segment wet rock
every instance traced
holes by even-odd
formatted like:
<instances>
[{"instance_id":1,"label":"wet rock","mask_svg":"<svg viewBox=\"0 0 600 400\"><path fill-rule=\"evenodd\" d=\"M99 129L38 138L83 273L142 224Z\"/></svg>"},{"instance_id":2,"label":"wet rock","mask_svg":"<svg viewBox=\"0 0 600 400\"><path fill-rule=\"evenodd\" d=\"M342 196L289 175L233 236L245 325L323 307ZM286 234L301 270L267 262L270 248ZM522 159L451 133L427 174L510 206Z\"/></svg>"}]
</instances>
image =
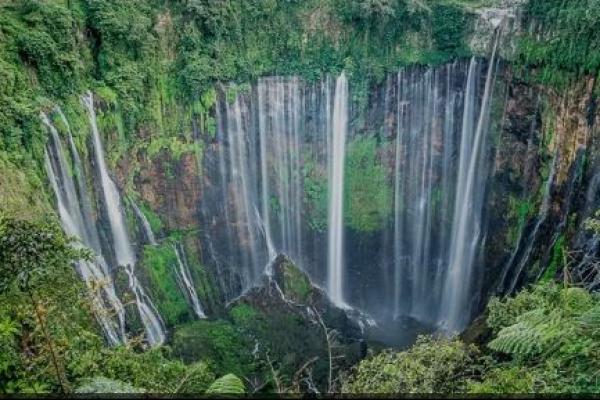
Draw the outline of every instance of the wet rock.
<instances>
[{"instance_id":1,"label":"wet rock","mask_svg":"<svg viewBox=\"0 0 600 400\"><path fill-rule=\"evenodd\" d=\"M260 285L253 288L228 305L228 309L236 327L243 332L245 337L251 337L255 343L255 354L258 358L267 356L283 376L293 377L302 374L309 373L314 384L323 389L328 385L327 378L329 371L329 350L332 355L333 369L337 372L348 369L366 355L366 344L362 337L362 331L358 323L343 310L333 305L323 290L312 284L305 273L299 269L284 255L279 255L271 264L272 276L265 276ZM306 371L299 372L306 363L310 363Z\"/></svg>"}]
</instances>

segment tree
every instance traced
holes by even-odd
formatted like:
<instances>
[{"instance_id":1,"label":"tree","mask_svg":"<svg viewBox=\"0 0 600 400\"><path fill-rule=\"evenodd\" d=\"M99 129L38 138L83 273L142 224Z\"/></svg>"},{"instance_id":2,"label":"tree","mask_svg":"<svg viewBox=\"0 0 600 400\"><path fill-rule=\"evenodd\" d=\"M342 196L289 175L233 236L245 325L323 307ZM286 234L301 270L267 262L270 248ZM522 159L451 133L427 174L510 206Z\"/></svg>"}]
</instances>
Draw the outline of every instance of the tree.
<instances>
[{"instance_id":1,"label":"tree","mask_svg":"<svg viewBox=\"0 0 600 400\"><path fill-rule=\"evenodd\" d=\"M478 350L474 345L468 345L456 339L438 339L431 337L421 336L411 348L402 352L385 351L373 357L361 361L354 369L348 381L344 383L342 391L346 393L394 393L398 394L411 393L442 393L449 394L463 392L468 382L468 378L476 373Z\"/></svg>"},{"instance_id":2,"label":"tree","mask_svg":"<svg viewBox=\"0 0 600 400\"><path fill-rule=\"evenodd\" d=\"M89 253L75 248L72 244L73 240L65 235L58 224L54 221L42 222L19 220L0 216L0 292L21 295L29 301L32 307L44 341L49 352L52 366L61 391L68 392L69 386L51 334L47 326L47 310L40 300L44 295L45 290L49 288L63 290L73 278L71 263L75 260L89 257Z\"/></svg>"}]
</instances>

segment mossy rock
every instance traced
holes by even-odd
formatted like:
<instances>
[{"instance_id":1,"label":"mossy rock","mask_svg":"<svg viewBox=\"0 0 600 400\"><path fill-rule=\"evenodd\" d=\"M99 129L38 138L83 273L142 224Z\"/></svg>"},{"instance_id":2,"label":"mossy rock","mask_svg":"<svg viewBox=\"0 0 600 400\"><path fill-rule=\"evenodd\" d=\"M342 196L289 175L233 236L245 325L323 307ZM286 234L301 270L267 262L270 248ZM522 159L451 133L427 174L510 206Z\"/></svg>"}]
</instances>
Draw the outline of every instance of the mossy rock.
<instances>
[{"instance_id":1,"label":"mossy rock","mask_svg":"<svg viewBox=\"0 0 600 400\"><path fill-rule=\"evenodd\" d=\"M319 321L323 321L328 330L334 330L339 333L336 337L335 352L339 356L336 360L336 368L345 369L349 367L361 358L361 334L357 324L346 315L345 311L335 307L323 291L311 283L307 275L297 267L285 255L279 255L272 263L272 275L263 279L263 284L251 289L229 306L229 316L232 323L244 337L252 338L255 356L264 361L267 355L277 366L278 373L283 377L290 378L306 363L311 361L312 379L320 387L325 387L329 370L327 344L324 329ZM271 370L267 367L263 372L269 377Z\"/></svg>"},{"instance_id":2,"label":"mossy rock","mask_svg":"<svg viewBox=\"0 0 600 400\"><path fill-rule=\"evenodd\" d=\"M287 259L284 260L280 266L283 276L281 288L286 296L287 297L292 300L299 303L307 303L312 292L312 286L308 276Z\"/></svg>"}]
</instances>

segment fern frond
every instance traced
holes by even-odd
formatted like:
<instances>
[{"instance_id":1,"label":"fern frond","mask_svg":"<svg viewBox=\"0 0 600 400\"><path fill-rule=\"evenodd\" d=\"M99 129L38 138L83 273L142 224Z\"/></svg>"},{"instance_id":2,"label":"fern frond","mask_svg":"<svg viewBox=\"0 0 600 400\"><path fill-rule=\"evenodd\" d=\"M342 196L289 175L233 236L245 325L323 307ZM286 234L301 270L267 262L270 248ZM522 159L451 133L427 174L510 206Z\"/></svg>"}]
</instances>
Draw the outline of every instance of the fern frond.
<instances>
[{"instance_id":1,"label":"fern frond","mask_svg":"<svg viewBox=\"0 0 600 400\"><path fill-rule=\"evenodd\" d=\"M207 390L205 394L245 394L245 388L243 383L236 375L232 374L228 374L214 381Z\"/></svg>"},{"instance_id":2,"label":"fern frond","mask_svg":"<svg viewBox=\"0 0 600 400\"><path fill-rule=\"evenodd\" d=\"M541 343L542 339L540 334L528 324L524 322L519 322L519 323L512 325L501 330L496 338L489 343L489 347L496 351L509 354L521 356L532 356L541 353Z\"/></svg>"},{"instance_id":3,"label":"fern frond","mask_svg":"<svg viewBox=\"0 0 600 400\"><path fill-rule=\"evenodd\" d=\"M596 305L596 306L590 309L579 317L578 320L582 327L593 332L600 332L600 305Z\"/></svg>"}]
</instances>

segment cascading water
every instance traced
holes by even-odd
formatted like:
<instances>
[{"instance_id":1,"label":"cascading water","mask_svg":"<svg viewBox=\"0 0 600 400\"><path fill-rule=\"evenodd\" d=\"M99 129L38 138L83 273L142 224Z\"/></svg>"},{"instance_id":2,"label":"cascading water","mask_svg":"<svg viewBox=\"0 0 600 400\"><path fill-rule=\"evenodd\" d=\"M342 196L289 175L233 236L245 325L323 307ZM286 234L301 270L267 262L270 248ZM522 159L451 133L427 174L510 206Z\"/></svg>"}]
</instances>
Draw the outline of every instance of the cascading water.
<instances>
[{"instance_id":1,"label":"cascading water","mask_svg":"<svg viewBox=\"0 0 600 400\"><path fill-rule=\"evenodd\" d=\"M305 127L312 122L319 131L314 139L322 143L327 132L321 130L321 122L307 121L306 102L317 101L317 91L329 91L324 87L309 89L314 96L305 96L306 89L298 78L261 78L251 93L241 93L234 101L222 100L217 107L218 130L217 135L219 144L215 158L217 162L222 208L205 214L213 216L216 212L226 220L223 240L225 247L217 258L213 251L220 241L215 234L208 246L213 258L228 259L231 265L243 265L240 275L242 289L251 286L263 272L277 253L284 253L301 265L305 256L303 243L304 231L304 212L303 157L307 144L301 134ZM315 114L314 118L323 118L324 103ZM231 243L240 243L237 247Z\"/></svg>"},{"instance_id":2,"label":"cascading water","mask_svg":"<svg viewBox=\"0 0 600 400\"><path fill-rule=\"evenodd\" d=\"M329 151L331 159L329 163L329 179L328 232L328 292L333 302L339 305L345 305L344 298L343 234L344 172L346 138L348 127L348 85L344 72L337 78L334 103L331 147Z\"/></svg>"},{"instance_id":3,"label":"cascading water","mask_svg":"<svg viewBox=\"0 0 600 400\"><path fill-rule=\"evenodd\" d=\"M176 276L178 277L178 282L182 289L194 312L198 318L203 319L206 317L197 295L190 272L183 246L179 243L172 247L173 248L177 258L178 267Z\"/></svg>"},{"instance_id":4,"label":"cascading water","mask_svg":"<svg viewBox=\"0 0 600 400\"><path fill-rule=\"evenodd\" d=\"M164 343L165 335L163 325L159 315L154 306L135 276L136 257L126 227L123 214L120 196L116 186L109 176L104 157L102 145L97 125L92 93L88 92L85 96L82 96L82 102L87 110L91 128L94 153L102 190L102 194L112 236L112 242L117 263L124 267L129 279L129 288L135 296L136 303L147 337L148 342L152 345L158 345Z\"/></svg>"},{"instance_id":5,"label":"cascading water","mask_svg":"<svg viewBox=\"0 0 600 400\"><path fill-rule=\"evenodd\" d=\"M202 214L211 218L201 222L212 229L204 237L212 259L219 260L219 269L229 264L240 276L240 286L229 288L230 299L254 283L275 253L285 253L309 274L316 284L324 285L334 303L357 306L384 318L408 316L452 330L462 328L470 317L470 297L479 290L474 273L483 238L482 223L489 154L487 135L488 117L494 80L495 52L490 62L478 59L459 61L436 68L410 68L388 78L387 84L372 93L373 103L367 112L370 123L380 117L380 131L366 131L380 142L378 159L393 186L392 217L381 229L389 240L375 241L369 250L377 259L356 260L353 256L361 245L360 236L350 230L344 213L346 145L351 146L362 133L348 123L355 110L350 111L348 82L342 73L335 82L326 79L316 84L309 84L297 78L272 77L259 79L258 83L232 100L221 95L217 108L218 131L213 153L206 156L205 171L218 170L217 189L225 201L201 204Z\"/></svg>"},{"instance_id":6,"label":"cascading water","mask_svg":"<svg viewBox=\"0 0 600 400\"><path fill-rule=\"evenodd\" d=\"M482 231L481 224L481 216L483 204L483 189L486 176L482 174L484 158L482 154L485 148L488 113L494 75L494 57L496 48L489 63L486 82L476 127L474 131L471 121L475 111L471 99L474 95L473 88L473 70L476 66L475 60L471 60L467 85L463 121L454 215L448 270L442 296L442 309L440 317L446 328L452 331L462 328L468 321L470 314L469 298L473 277L472 270Z\"/></svg>"},{"instance_id":7,"label":"cascading water","mask_svg":"<svg viewBox=\"0 0 600 400\"><path fill-rule=\"evenodd\" d=\"M302 106L302 97L300 93L300 81L296 78L263 78L257 84L258 129L260 168L261 219L264 223L265 237L272 238L273 246L279 250L300 261L302 254L302 216L301 145L300 130Z\"/></svg>"},{"instance_id":8,"label":"cascading water","mask_svg":"<svg viewBox=\"0 0 600 400\"><path fill-rule=\"evenodd\" d=\"M78 261L75 266L90 290L96 316L107 338L112 345L122 343L126 341L124 309L122 304L116 294L108 267L102 254L96 226L93 220L89 206L89 197L84 183L83 170L77 150L74 144L70 131L67 132L73 161L74 173L70 172L68 161L56 128L45 114L41 114L42 120L48 129L51 135L50 141L46 149L45 160L47 174L57 200L57 207L63 228L67 234L76 238L81 242L77 246L85 246L93 250L96 256L93 261ZM58 112L67 128L68 124L59 108ZM73 175L77 176L77 186L73 180Z\"/></svg>"},{"instance_id":9,"label":"cascading water","mask_svg":"<svg viewBox=\"0 0 600 400\"><path fill-rule=\"evenodd\" d=\"M149 244L153 245L157 245L158 243L152 230L150 224L148 220L144 214L139 208L135 201L131 200L130 199L130 203L135 214L138 219L141 223L145 236L145 237Z\"/></svg>"},{"instance_id":10,"label":"cascading water","mask_svg":"<svg viewBox=\"0 0 600 400\"><path fill-rule=\"evenodd\" d=\"M147 339L151 346L161 345L165 339L165 335L163 325L158 312L137 279L133 265L129 264L123 266L128 277L128 283L130 291L134 294L136 304L145 332Z\"/></svg>"}]
</instances>

